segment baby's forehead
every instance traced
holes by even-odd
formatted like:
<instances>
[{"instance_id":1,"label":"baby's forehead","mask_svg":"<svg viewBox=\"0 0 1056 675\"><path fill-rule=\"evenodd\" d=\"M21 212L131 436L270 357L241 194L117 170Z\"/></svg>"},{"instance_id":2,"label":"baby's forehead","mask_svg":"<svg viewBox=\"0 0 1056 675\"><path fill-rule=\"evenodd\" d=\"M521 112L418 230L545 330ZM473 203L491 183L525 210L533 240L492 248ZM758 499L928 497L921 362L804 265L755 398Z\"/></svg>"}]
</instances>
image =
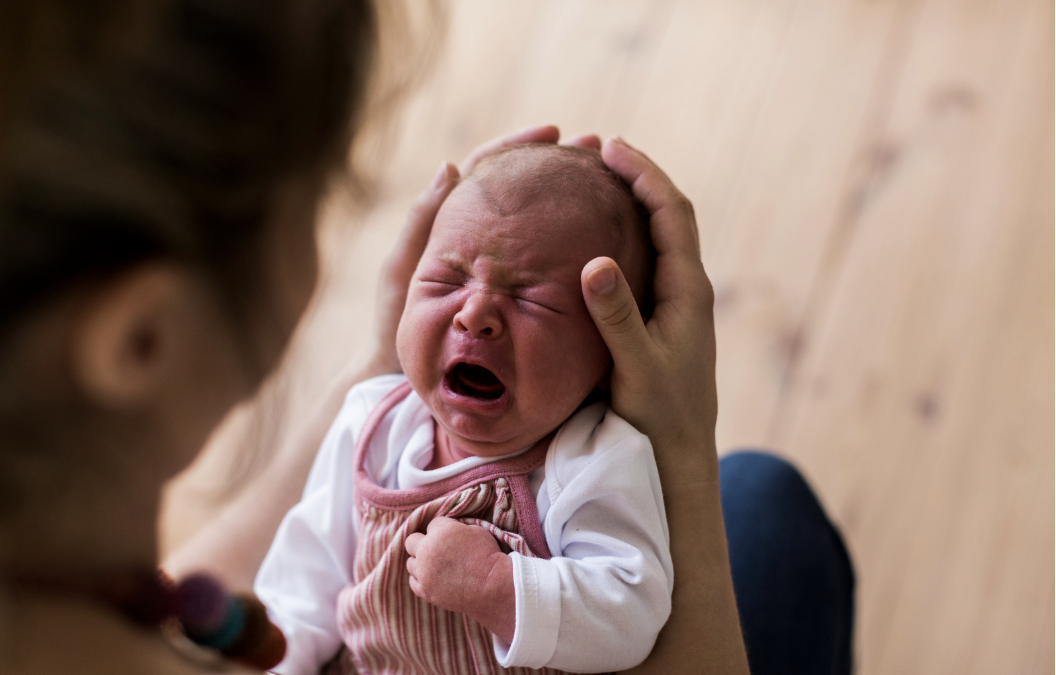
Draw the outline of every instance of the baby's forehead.
<instances>
[{"instance_id":1,"label":"baby's forehead","mask_svg":"<svg viewBox=\"0 0 1056 675\"><path fill-rule=\"evenodd\" d=\"M434 234L450 228L487 237L504 237L511 246L534 249L538 255L557 258L577 255L584 250L592 250L594 255L612 255L622 240L620 228L609 211L600 208L581 191L563 189L561 185L550 191L540 190L527 193L514 185L493 184L485 185L475 182L466 182L451 193L434 226Z\"/></svg>"},{"instance_id":2,"label":"baby's forehead","mask_svg":"<svg viewBox=\"0 0 1056 675\"><path fill-rule=\"evenodd\" d=\"M538 199L511 207L486 194L478 185L466 184L458 187L450 196L435 221L427 256L453 264L463 257L494 256L502 258L506 267L523 268L526 275L533 270L549 270L566 265L581 265L594 256L615 256L620 242L616 228L601 215L589 208L579 208L566 199Z\"/></svg>"},{"instance_id":3,"label":"baby's forehead","mask_svg":"<svg viewBox=\"0 0 1056 675\"><path fill-rule=\"evenodd\" d=\"M466 179L467 183L475 184L501 208L522 208L535 201L561 200L570 203L594 207L606 205L598 199L598 193L612 188L614 179L597 152L576 148L548 145L536 145L511 148L484 159Z\"/></svg>"},{"instance_id":4,"label":"baby's forehead","mask_svg":"<svg viewBox=\"0 0 1056 675\"><path fill-rule=\"evenodd\" d=\"M580 244L587 247L591 257L610 256L619 263L638 298L645 298L652 275L652 250L646 216L627 185L606 166L597 151L548 144L510 148L483 159L448 198L436 224L457 210L471 209L497 214L501 218L527 215L532 217L516 219L526 225L513 236L537 239L540 233L553 235L551 243L571 242L579 255L584 252ZM531 223L543 223L540 228Z\"/></svg>"},{"instance_id":5,"label":"baby's forehead","mask_svg":"<svg viewBox=\"0 0 1056 675\"><path fill-rule=\"evenodd\" d=\"M575 221L579 229L595 228L601 233L616 233L634 210L633 200L624 186L604 164L598 152L583 149L549 145L512 148L487 158L464 180L462 197L479 199L493 211L503 216L518 213L530 213L545 218Z\"/></svg>"}]
</instances>

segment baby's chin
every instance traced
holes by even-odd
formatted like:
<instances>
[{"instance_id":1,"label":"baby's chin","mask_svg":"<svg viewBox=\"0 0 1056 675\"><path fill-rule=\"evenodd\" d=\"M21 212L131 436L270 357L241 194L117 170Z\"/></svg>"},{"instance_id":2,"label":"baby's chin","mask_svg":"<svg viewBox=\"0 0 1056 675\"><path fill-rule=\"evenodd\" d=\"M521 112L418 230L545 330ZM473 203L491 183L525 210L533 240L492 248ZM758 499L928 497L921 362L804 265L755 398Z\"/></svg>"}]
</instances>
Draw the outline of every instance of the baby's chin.
<instances>
[{"instance_id":1,"label":"baby's chin","mask_svg":"<svg viewBox=\"0 0 1056 675\"><path fill-rule=\"evenodd\" d=\"M512 435L501 433L499 429L488 429L489 425L469 422L468 425L465 420L449 420L435 414L434 418L442 431L447 437L453 451L462 456L491 457L498 457L510 454L530 447L546 436L550 432L534 433L529 432Z\"/></svg>"}]
</instances>

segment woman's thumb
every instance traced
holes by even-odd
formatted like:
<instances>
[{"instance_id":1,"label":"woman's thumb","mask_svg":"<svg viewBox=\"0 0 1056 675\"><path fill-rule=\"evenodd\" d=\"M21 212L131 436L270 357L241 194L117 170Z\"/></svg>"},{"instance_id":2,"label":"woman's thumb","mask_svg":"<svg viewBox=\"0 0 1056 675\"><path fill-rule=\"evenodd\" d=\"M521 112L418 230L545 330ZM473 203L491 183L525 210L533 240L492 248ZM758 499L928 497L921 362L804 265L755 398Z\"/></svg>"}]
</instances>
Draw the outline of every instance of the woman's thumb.
<instances>
[{"instance_id":1,"label":"woman's thumb","mask_svg":"<svg viewBox=\"0 0 1056 675\"><path fill-rule=\"evenodd\" d=\"M630 288L616 262L609 258L599 257L587 263L581 274L582 293L589 312L617 364L641 352L647 345L648 334Z\"/></svg>"}]
</instances>

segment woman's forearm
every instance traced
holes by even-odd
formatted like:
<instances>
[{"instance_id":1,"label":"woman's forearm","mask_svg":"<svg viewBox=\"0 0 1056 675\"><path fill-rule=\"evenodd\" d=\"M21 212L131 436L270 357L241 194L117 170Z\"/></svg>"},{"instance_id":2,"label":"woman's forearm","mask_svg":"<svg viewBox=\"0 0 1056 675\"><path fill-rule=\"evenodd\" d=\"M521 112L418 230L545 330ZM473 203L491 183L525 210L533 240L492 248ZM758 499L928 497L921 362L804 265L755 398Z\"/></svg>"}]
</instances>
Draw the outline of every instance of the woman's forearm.
<instances>
[{"instance_id":1,"label":"woman's forearm","mask_svg":"<svg viewBox=\"0 0 1056 675\"><path fill-rule=\"evenodd\" d=\"M734 593L722 514L714 431L717 415L715 372L714 292L699 256L699 238L692 204L647 156L618 138L606 140L601 149L603 161L627 183L650 215L650 231L657 256L653 287L655 305L647 323L641 316L629 286L615 260L601 256L587 263L581 274L584 300L613 357L612 408L651 439L657 461L670 531L674 574L672 613L649 658L634 673L749 673Z\"/></svg>"},{"instance_id":2,"label":"woman's forearm","mask_svg":"<svg viewBox=\"0 0 1056 675\"><path fill-rule=\"evenodd\" d=\"M194 536L170 555L161 565L170 575L177 578L195 571L207 571L217 576L233 588L245 589L251 587L257 571L286 512L298 502L317 451L331 423L336 416L349 389L359 382L391 371L373 359L362 359L349 367L334 381L308 420L292 434L290 442L282 448L264 470L247 485L221 512L219 516L207 524Z\"/></svg>"},{"instance_id":3,"label":"woman's forearm","mask_svg":"<svg viewBox=\"0 0 1056 675\"><path fill-rule=\"evenodd\" d=\"M686 673L745 674L749 672L738 616L729 563L720 499L717 458L713 442L706 447L696 446L658 448L658 456L686 458L683 462L659 466L670 533L675 580L672 601L672 612L648 660L629 672L637 675L651 673Z\"/></svg>"}]
</instances>

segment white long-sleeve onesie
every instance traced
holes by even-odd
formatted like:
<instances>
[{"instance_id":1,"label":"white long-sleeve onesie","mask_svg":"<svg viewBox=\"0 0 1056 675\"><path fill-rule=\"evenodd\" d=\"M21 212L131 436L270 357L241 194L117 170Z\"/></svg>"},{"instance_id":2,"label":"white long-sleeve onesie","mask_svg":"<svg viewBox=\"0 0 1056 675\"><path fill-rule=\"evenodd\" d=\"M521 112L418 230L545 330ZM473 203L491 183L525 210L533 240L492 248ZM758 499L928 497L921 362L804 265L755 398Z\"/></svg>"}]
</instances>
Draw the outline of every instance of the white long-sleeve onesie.
<instances>
[{"instance_id":1,"label":"white long-sleeve onesie","mask_svg":"<svg viewBox=\"0 0 1056 675\"><path fill-rule=\"evenodd\" d=\"M648 439L601 403L581 409L560 428L549 448L544 464L529 477L547 544L554 557L544 560L512 553L516 602L516 628L511 645L494 638L495 655L502 666L549 667L576 672L607 672L628 668L645 659L669 614L673 577L668 531L658 473ZM353 387L319 450L300 503L287 514L256 578L255 591L288 639L287 657L274 672L290 675L316 673L342 646L336 619L337 594L350 583L357 538L357 520L352 489L354 444L371 411L385 395L405 379L401 376L382 376ZM437 470L425 471L433 451L433 420L420 398L413 392L388 414L373 437L366 465L377 485L391 489L408 489L428 484L499 458L469 458Z\"/></svg>"}]
</instances>

